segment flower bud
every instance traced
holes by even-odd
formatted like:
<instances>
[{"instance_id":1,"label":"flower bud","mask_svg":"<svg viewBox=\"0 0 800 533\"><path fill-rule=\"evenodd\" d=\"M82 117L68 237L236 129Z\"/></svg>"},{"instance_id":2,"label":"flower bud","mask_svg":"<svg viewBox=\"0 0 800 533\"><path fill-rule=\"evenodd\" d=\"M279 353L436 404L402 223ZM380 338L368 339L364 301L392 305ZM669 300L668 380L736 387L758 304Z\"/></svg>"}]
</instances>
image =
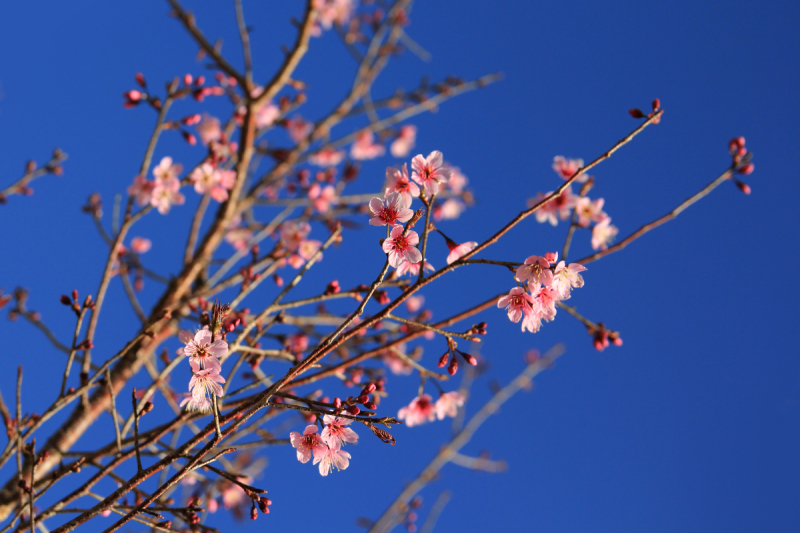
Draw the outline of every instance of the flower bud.
<instances>
[{"instance_id":1,"label":"flower bud","mask_svg":"<svg viewBox=\"0 0 800 533\"><path fill-rule=\"evenodd\" d=\"M634 118L638 119L645 118L646 115L640 110L635 108L629 110L629 114Z\"/></svg>"}]
</instances>

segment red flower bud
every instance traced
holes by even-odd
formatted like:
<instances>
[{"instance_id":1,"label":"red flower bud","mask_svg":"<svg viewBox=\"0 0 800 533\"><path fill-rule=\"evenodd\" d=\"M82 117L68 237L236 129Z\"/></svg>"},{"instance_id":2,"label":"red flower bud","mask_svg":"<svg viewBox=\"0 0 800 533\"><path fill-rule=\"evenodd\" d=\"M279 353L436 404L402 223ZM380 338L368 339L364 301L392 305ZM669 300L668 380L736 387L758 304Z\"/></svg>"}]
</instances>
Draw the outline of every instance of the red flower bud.
<instances>
[{"instance_id":1,"label":"red flower bud","mask_svg":"<svg viewBox=\"0 0 800 533\"><path fill-rule=\"evenodd\" d=\"M657 97L652 103L652 108L654 112L658 111L660 107L660 101Z\"/></svg>"},{"instance_id":2,"label":"red flower bud","mask_svg":"<svg viewBox=\"0 0 800 533\"><path fill-rule=\"evenodd\" d=\"M745 183L736 180L736 184L740 191L748 195L752 192L750 186Z\"/></svg>"},{"instance_id":3,"label":"red flower bud","mask_svg":"<svg viewBox=\"0 0 800 533\"><path fill-rule=\"evenodd\" d=\"M747 175L751 174L754 170L754 164L752 163L748 163L738 168L737 171L740 174Z\"/></svg>"},{"instance_id":4,"label":"red flower bud","mask_svg":"<svg viewBox=\"0 0 800 533\"><path fill-rule=\"evenodd\" d=\"M638 119L645 118L646 115L640 110L638 109L629 109L629 114L634 118Z\"/></svg>"}]
</instances>

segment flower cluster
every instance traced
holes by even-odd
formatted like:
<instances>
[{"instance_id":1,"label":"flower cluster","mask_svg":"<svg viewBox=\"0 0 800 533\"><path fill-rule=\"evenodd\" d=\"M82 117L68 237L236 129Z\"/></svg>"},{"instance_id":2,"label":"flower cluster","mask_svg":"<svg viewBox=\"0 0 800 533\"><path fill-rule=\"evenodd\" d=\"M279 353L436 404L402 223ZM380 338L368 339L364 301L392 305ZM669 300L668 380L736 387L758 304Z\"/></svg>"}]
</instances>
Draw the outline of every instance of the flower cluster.
<instances>
[{"instance_id":1,"label":"flower cluster","mask_svg":"<svg viewBox=\"0 0 800 533\"><path fill-rule=\"evenodd\" d=\"M498 300L497 304L498 308L506 308L510 320L515 323L521 322L521 329L535 333L540 329L542 321L552 321L556 316L556 302L570 298L571 288L581 288L585 282L579 272L587 270L584 266L577 263L566 265L564 261L558 261L558 253L549 253L544 256L529 256L522 265L516 269L515 279L523 285L511 289L509 293Z\"/></svg>"},{"instance_id":2,"label":"flower cluster","mask_svg":"<svg viewBox=\"0 0 800 533\"><path fill-rule=\"evenodd\" d=\"M435 419L442 420L447 416L452 417L456 416L458 407L463 406L465 399L463 395L456 391L446 393L442 393L437 401L433 402L430 395L423 394L413 399L409 405L400 409L397 418L405 421L405 424L409 427L422 424L426 422L433 422Z\"/></svg>"},{"instance_id":3,"label":"flower cluster","mask_svg":"<svg viewBox=\"0 0 800 533\"><path fill-rule=\"evenodd\" d=\"M352 420L324 414L323 419L325 426L320 435L317 425L308 425L302 433L290 432L290 442L296 450L297 458L301 463L307 463L313 456L313 464L319 464L319 471L322 476L327 476L333 469L344 470L349 466L350 454L340 448L345 444L357 444L358 436L352 429L346 426L351 425Z\"/></svg>"},{"instance_id":4,"label":"flower cluster","mask_svg":"<svg viewBox=\"0 0 800 533\"><path fill-rule=\"evenodd\" d=\"M154 181L147 180L145 176L139 175L134 178L134 182L128 189L128 194L134 197L139 206L151 205L157 209L159 213L164 214L168 213L172 205L182 205L186 199L180 192L180 181L177 176L184 170L181 164L173 164L172 157L164 157L159 164L153 169Z\"/></svg>"},{"instance_id":5,"label":"flower cluster","mask_svg":"<svg viewBox=\"0 0 800 533\"><path fill-rule=\"evenodd\" d=\"M180 331L178 337L187 346L177 349L177 355L188 357L193 374L189 384L190 394L180 403L180 407L187 405L190 410L209 411L212 405L209 395L223 396L223 390L221 386L226 380L220 375L221 367L219 359L228 353L228 345L225 340L215 339L207 327L193 334L187 331Z\"/></svg>"}]
</instances>

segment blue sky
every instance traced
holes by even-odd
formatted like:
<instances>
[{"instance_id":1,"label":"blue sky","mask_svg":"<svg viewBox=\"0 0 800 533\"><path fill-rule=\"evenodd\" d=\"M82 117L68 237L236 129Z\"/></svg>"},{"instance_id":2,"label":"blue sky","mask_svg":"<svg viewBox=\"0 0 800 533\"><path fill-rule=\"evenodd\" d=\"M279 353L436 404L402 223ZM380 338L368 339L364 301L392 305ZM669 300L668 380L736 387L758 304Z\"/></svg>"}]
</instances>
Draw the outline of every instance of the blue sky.
<instances>
[{"instance_id":1,"label":"blue sky","mask_svg":"<svg viewBox=\"0 0 800 533\"><path fill-rule=\"evenodd\" d=\"M749 197L727 182L707 199L619 253L591 265L571 301L584 315L621 331L624 346L596 353L583 327L564 313L535 335L521 334L499 309L484 313L490 332L480 353L490 362L489 376L476 386L470 412L489 396L487 380L506 381L521 370L524 351L564 342L568 350L555 367L537 378L535 390L519 396L486 424L464 453L488 451L510 463L506 474L475 473L452 465L423 494L422 519L442 488L453 494L439 522L439 531L541 530L546 531L788 531L800 521L797 445L800 434L800 366L795 329L799 293L794 268L798 261L797 180L792 177L799 144L800 6L790 2L445 2L417 1L408 33L433 55L428 64L408 53L397 59L374 88L373 97L414 86L424 74L436 81L451 73L469 79L499 70L504 81L445 103L438 112L411 120L419 129L416 154L438 149L467 175L478 203L459 220L439 226L457 241L482 240L524 207L525 199L560 185L550 166L555 155L593 160L637 124L626 112L660 97L665 119L597 168L593 197L601 197L621 236L665 213L722 172L728 164L727 140L743 134L756 159ZM90 220L79 209L91 191L103 194L107 221L115 193L124 192L137 171L155 117L144 109L122 110L121 93L134 87L133 74L141 70L155 88L183 73L203 74L193 42L167 13L167 3L49 3L5 5L0 20L0 147L0 185L15 180L29 157L42 163L56 145L69 153L64 176L36 181L32 198L13 197L0 210L0 286L31 288L30 303L64 340L74 325L57 298L73 288L95 293L106 251ZM271 492L273 514L241 529L316 527L350 532L357 516L376 517L449 436L448 423L394 430L399 444L390 448L363 432L349 469L323 479L286 447L268 450L269 466L258 483ZM0 387L7 402L13 397L15 366L25 366L24 409L40 412L56 397L63 360L27 323L1 321L0 330L5 346ZM355 66L334 34L315 39L296 76L310 87L303 116L316 117L330 108L351 81ZM281 58L280 45L295 38L288 18L301 16L301 3L244 1L253 36L256 78L266 81ZM438 318L514 285L503 269L477 266L461 269L424 294ZM307 288L309 295L335 276L346 286L371 279L383 258L368 251L378 237L369 228L347 234L344 246L325 255L326 274ZM162 217L150 215L133 234L153 236L154 248L145 258L148 265L166 274L176 270L175 250L190 223L190 205ZM482 257L510 261L561 248L566 226L539 225L531 218ZM236 65L241 63L232 2L187 1L207 35L224 38L223 50ZM97 353L112 352L135 330L135 318L118 283L102 318ZM371 192L382 185L384 167L398 162L389 157L365 164L352 192ZM155 152L192 166L203 154L171 134ZM416 380L393 379L385 410L390 415L416 395ZM577 234L572 258L590 252L588 235ZM176 118L202 109L191 101L176 105ZM158 289L152 284L141 297L145 306L155 301ZM113 438L110 423L92 436L106 442ZM226 517L218 514L208 522L226 531ZM222 115L229 109L213 101L206 110ZM266 286L253 305L273 297ZM437 243L438 265L444 264L444 247Z\"/></svg>"}]
</instances>

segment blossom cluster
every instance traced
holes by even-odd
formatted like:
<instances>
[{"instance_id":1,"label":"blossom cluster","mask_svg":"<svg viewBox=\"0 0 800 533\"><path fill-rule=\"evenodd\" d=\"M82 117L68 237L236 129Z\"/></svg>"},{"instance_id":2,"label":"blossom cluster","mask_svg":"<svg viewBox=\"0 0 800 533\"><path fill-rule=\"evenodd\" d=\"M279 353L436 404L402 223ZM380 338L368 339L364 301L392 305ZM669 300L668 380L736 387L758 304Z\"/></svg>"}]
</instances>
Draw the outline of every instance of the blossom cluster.
<instances>
[{"instance_id":1,"label":"blossom cluster","mask_svg":"<svg viewBox=\"0 0 800 533\"><path fill-rule=\"evenodd\" d=\"M442 393L437 401L433 403L431 395L423 394L413 399L409 405L404 407L399 410L397 418L404 421L407 426L410 427L428 422L433 422L435 419L442 420L447 416L452 417L456 416L458 407L463 406L465 399L463 395L456 391L446 393Z\"/></svg>"},{"instance_id":2,"label":"blossom cluster","mask_svg":"<svg viewBox=\"0 0 800 533\"><path fill-rule=\"evenodd\" d=\"M221 384L225 383L225 379L220 375L221 367L219 359L225 356L228 351L228 345L226 341L221 339L215 339L207 326L193 334L183 330L178 333L179 339L187 345L176 350L178 355L188 357L193 374L189 384L190 392L179 405L181 406L188 405L188 410L210 411L212 407L210 395L223 396L223 389Z\"/></svg>"},{"instance_id":3,"label":"blossom cluster","mask_svg":"<svg viewBox=\"0 0 800 533\"><path fill-rule=\"evenodd\" d=\"M348 467L351 456L348 452L341 449L345 443L356 444L358 440L358 436L353 429L346 427L351 424L352 420L329 415L323 415L323 422L325 426L322 432L318 434L318 427L312 424L307 426L302 434L295 432L290 432L290 443L296 449L297 459L302 463L307 463L313 456L313 465L319 464L319 471L322 476L326 476L334 469L343 470Z\"/></svg>"},{"instance_id":4,"label":"blossom cluster","mask_svg":"<svg viewBox=\"0 0 800 533\"><path fill-rule=\"evenodd\" d=\"M556 317L556 302L570 298L571 288L581 288L585 282L579 272L587 270L584 266L577 263L566 265L564 260L559 261L557 253L547 253L544 257L536 256L529 256L522 265L516 269L515 278L521 285L511 289L508 294L500 298L497 303L498 308L506 308L510 320L515 323L521 322L522 331L528 330L534 333L540 329L543 320L550 321Z\"/></svg>"}]
</instances>

